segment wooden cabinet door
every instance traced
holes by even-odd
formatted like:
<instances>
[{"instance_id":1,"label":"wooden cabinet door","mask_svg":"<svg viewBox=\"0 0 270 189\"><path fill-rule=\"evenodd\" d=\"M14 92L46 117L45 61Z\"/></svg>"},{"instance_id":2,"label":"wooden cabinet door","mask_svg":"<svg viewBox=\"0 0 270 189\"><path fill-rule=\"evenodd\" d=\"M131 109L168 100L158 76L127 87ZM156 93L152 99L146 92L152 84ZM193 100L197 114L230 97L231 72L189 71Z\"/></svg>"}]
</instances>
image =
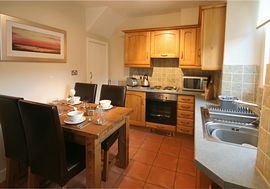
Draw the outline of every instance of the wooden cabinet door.
<instances>
[{"instance_id":1,"label":"wooden cabinet door","mask_svg":"<svg viewBox=\"0 0 270 189\"><path fill-rule=\"evenodd\" d=\"M204 9L202 7L202 13L201 42L202 40L201 47L201 64L202 70L220 70L222 69L223 61L224 45L225 23L226 11L226 7L227 6L223 5L222 6L210 7L211 8L208 7Z\"/></svg>"},{"instance_id":2,"label":"wooden cabinet door","mask_svg":"<svg viewBox=\"0 0 270 189\"><path fill-rule=\"evenodd\" d=\"M140 92L128 91L126 95L126 107L132 108L133 110L132 114L130 116L130 120L129 120L131 125L140 126L145 126L145 104L146 96L145 92Z\"/></svg>"},{"instance_id":3,"label":"wooden cabinet door","mask_svg":"<svg viewBox=\"0 0 270 189\"><path fill-rule=\"evenodd\" d=\"M164 31L157 31L151 32L151 57L154 58L178 58L179 56L179 30L168 30Z\"/></svg>"},{"instance_id":4,"label":"wooden cabinet door","mask_svg":"<svg viewBox=\"0 0 270 189\"><path fill-rule=\"evenodd\" d=\"M180 32L180 64L179 62L180 67L187 68L197 67L196 66L196 28L193 28L189 29L181 29Z\"/></svg>"},{"instance_id":5,"label":"wooden cabinet door","mask_svg":"<svg viewBox=\"0 0 270 189\"><path fill-rule=\"evenodd\" d=\"M150 32L135 32L133 33L126 33L125 36L125 55L124 53L125 59L125 66L130 67L150 67L150 54L149 56L150 50Z\"/></svg>"}]
</instances>

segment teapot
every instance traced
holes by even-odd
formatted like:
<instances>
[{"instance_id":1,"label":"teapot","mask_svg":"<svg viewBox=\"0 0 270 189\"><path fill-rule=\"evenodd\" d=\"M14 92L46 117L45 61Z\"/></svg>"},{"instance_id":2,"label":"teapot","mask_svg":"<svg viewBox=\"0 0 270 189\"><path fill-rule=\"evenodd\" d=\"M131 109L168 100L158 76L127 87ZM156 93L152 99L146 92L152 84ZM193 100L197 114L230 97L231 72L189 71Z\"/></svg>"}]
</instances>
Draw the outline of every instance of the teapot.
<instances>
[{"instance_id":1,"label":"teapot","mask_svg":"<svg viewBox=\"0 0 270 189\"><path fill-rule=\"evenodd\" d=\"M148 75L146 73L143 77L142 84L143 87L149 87Z\"/></svg>"}]
</instances>

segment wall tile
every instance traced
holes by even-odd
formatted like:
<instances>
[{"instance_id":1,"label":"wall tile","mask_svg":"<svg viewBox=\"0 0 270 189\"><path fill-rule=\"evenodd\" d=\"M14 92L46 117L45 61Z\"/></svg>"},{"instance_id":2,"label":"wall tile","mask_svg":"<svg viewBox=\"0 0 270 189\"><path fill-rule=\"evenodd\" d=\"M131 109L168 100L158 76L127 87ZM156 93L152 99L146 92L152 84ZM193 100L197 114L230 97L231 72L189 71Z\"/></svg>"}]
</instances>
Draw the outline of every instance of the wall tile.
<instances>
[{"instance_id":1,"label":"wall tile","mask_svg":"<svg viewBox=\"0 0 270 189\"><path fill-rule=\"evenodd\" d=\"M265 86L264 88L263 101L263 105L269 108L270 108L270 86Z\"/></svg>"},{"instance_id":2,"label":"wall tile","mask_svg":"<svg viewBox=\"0 0 270 189\"><path fill-rule=\"evenodd\" d=\"M222 81L222 90L227 91L231 91L232 83L233 82Z\"/></svg>"},{"instance_id":3,"label":"wall tile","mask_svg":"<svg viewBox=\"0 0 270 189\"><path fill-rule=\"evenodd\" d=\"M243 82L246 83L255 83L255 74L243 74Z\"/></svg>"},{"instance_id":4,"label":"wall tile","mask_svg":"<svg viewBox=\"0 0 270 189\"><path fill-rule=\"evenodd\" d=\"M243 73L243 70L244 66L242 65L232 65L231 72L234 73Z\"/></svg>"},{"instance_id":5,"label":"wall tile","mask_svg":"<svg viewBox=\"0 0 270 189\"><path fill-rule=\"evenodd\" d=\"M255 84L247 83L243 83L243 88L242 92L245 93L253 93L255 96Z\"/></svg>"},{"instance_id":6,"label":"wall tile","mask_svg":"<svg viewBox=\"0 0 270 189\"><path fill-rule=\"evenodd\" d=\"M231 90L231 95L237 97L238 99L242 99L242 95L241 91L237 90L233 90L232 92Z\"/></svg>"},{"instance_id":7,"label":"wall tile","mask_svg":"<svg viewBox=\"0 0 270 189\"><path fill-rule=\"evenodd\" d=\"M262 127L261 125L259 129L259 135L258 146L264 153L266 150L266 144L267 138L266 139L267 135L266 131L262 128Z\"/></svg>"},{"instance_id":8,"label":"wall tile","mask_svg":"<svg viewBox=\"0 0 270 189\"><path fill-rule=\"evenodd\" d=\"M265 83L265 84L270 85L270 64L267 64L266 74Z\"/></svg>"},{"instance_id":9,"label":"wall tile","mask_svg":"<svg viewBox=\"0 0 270 189\"><path fill-rule=\"evenodd\" d=\"M253 65L245 65L244 68L244 73L257 73L258 72L258 68L257 67L259 66Z\"/></svg>"},{"instance_id":10,"label":"wall tile","mask_svg":"<svg viewBox=\"0 0 270 189\"><path fill-rule=\"evenodd\" d=\"M243 81L243 75L240 73L236 73L232 74L232 82L237 82L242 83Z\"/></svg>"},{"instance_id":11,"label":"wall tile","mask_svg":"<svg viewBox=\"0 0 270 189\"><path fill-rule=\"evenodd\" d=\"M232 66L230 65L223 65L223 73L231 73L232 71Z\"/></svg>"},{"instance_id":12,"label":"wall tile","mask_svg":"<svg viewBox=\"0 0 270 189\"><path fill-rule=\"evenodd\" d=\"M257 152L256 164L257 168L263 173L264 173L264 167L265 161L265 157L263 153L259 148Z\"/></svg>"},{"instance_id":13,"label":"wall tile","mask_svg":"<svg viewBox=\"0 0 270 189\"><path fill-rule=\"evenodd\" d=\"M270 179L270 158L269 157L265 159L264 174L265 177L268 181L269 183Z\"/></svg>"},{"instance_id":14,"label":"wall tile","mask_svg":"<svg viewBox=\"0 0 270 189\"><path fill-rule=\"evenodd\" d=\"M265 152L269 159L270 157L270 133L268 133L267 136L266 147L266 151Z\"/></svg>"},{"instance_id":15,"label":"wall tile","mask_svg":"<svg viewBox=\"0 0 270 189\"><path fill-rule=\"evenodd\" d=\"M232 91L237 91L237 90L241 91L242 89L242 83L236 82L232 82Z\"/></svg>"},{"instance_id":16,"label":"wall tile","mask_svg":"<svg viewBox=\"0 0 270 189\"><path fill-rule=\"evenodd\" d=\"M270 115L269 117L270 113L270 110L264 107L263 107L261 111L260 124L260 126L266 130L268 130L268 122L270 122Z\"/></svg>"},{"instance_id":17,"label":"wall tile","mask_svg":"<svg viewBox=\"0 0 270 189\"><path fill-rule=\"evenodd\" d=\"M222 76L222 80L225 81L231 81L232 79L232 74L230 73L224 73Z\"/></svg>"}]
</instances>

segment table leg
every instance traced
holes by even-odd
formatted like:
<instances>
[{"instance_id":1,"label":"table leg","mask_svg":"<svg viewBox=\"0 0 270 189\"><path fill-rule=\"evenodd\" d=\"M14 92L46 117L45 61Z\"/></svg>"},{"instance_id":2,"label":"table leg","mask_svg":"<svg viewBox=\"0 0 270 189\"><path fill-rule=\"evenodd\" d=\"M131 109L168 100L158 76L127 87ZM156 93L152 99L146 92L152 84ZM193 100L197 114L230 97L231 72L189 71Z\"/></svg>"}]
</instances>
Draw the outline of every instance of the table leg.
<instances>
[{"instance_id":1,"label":"table leg","mask_svg":"<svg viewBox=\"0 0 270 189\"><path fill-rule=\"evenodd\" d=\"M124 168L126 168L128 166L129 160L129 120L130 119L126 118L126 122L125 123L119 130L118 146L119 160L119 167Z\"/></svg>"},{"instance_id":2,"label":"table leg","mask_svg":"<svg viewBox=\"0 0 270 189\"><path fill-rule=\"evenodd\" d=\"M86 138L86 187L89 188L100 188L101 186L101 173L102 169L101 164L101 143L96 140L92 138Z\"/></svg>"}]
</instances>

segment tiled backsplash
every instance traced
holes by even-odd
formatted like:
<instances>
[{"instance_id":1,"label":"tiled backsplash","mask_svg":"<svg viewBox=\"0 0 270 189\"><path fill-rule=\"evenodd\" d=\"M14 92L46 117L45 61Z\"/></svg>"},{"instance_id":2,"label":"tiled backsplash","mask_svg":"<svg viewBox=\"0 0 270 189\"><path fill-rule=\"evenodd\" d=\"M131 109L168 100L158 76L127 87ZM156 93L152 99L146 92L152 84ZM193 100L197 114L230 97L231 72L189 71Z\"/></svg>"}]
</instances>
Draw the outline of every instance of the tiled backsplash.
<instances>
[{"instance_id":1,"label":"tiled backsplash","mask_svg":"<svg viewBox=\"0 0 270 189\"><path fill-rule=\"evenodd\" d=\"M222 90L221 94L224 95L235 96L242 100L250 102L255 102L256 96L256 90L258 82L258 66L254 65L224 65L223 67L222 82Z\"/></svg>"},{"instance_id":2,"label":"tiled backsplash","mask_svg":"<svg viewBox=\"0 0 270 189\"><path fill-rule=\"evenodd\" d=\"M172 86L181 87L182 85L182 81L183 73L178 64L178 59L153 59L152 62L153 66L150 68L130 68L130 76L132 76L138 78L146 73L149 77L148 76L149 80L151 86L159 85L164 86Z\"/></svg>"},{"instance_id":3,"label":"tiled backsplash","mask_svg":"<svg viewBox=\"0 0 270 189\"><path fill-rule=\"evenodd\" d=\"M258 143L257 154L256 165L258 169L262 174L267 181L270 186L270 115L270 68L270 64L267 65L266 79L265 86L264 85L262 104L261 117L259 131L259 139Z\"/></svg>"}]
</instances>

